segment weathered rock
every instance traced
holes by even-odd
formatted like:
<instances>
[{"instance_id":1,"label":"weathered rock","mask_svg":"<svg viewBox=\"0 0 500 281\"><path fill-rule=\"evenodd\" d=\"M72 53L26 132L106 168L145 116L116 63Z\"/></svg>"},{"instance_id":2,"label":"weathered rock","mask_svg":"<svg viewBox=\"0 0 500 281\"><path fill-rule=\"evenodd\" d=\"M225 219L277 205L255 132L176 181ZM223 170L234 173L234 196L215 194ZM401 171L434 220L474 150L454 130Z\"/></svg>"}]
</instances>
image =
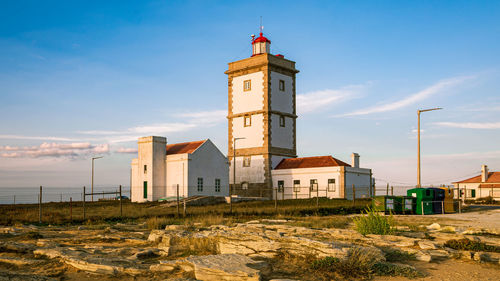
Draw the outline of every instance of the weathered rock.
<instances>
[{"instance_id":1,"label":"weathered rock","mask_svg":"<svg viewBox=\"0 0 500 281\"><path fill-rule=\"evenodd\" d=\"M33 264L37 262L39 262L38 261L30 259L23 259L15 257L10 257L0 256L0 262L14 265L19 266L24 266Z\"/></svg>"},{"instance_id":2,"label":"weathered rock","mask_svg":"<svg viewBox=\"0 0 500 281\"><path fill-rule=\"evenodd\" d=\"M440 230L441 228L441 226L437 223L432 223L432 224L425 227L429 230Z\"/></svg>"},{"instance_id":3,"label":"weathered rock","mask_svg":"<svg viewBox=\"0 0 500 281\"><path fill-rule=\"evenodd\" d=\"M424 253L420 252L417 252L415 256L416 259L420 261L429 262L433 261L432 260L432 256L429 254Z\"/></svg>"},{"instance_id":4,"label":"weathered rock","mask_svg":"<svg viewBox=\"0 0 500 281\"><path fill-rule=\"evenodd\" d=\"M171 230L176 231L185 230L186 228L186 226L182 225L167 225L165 228L165 230Z\"/></svg>"},{"instance_id":5,"label":"weathered rock","mask_svg":"<svg viewBox=\"0 0 500 281\"><path fill-rule=\"evenodd\" d=\"M195 276L197 280L210 281L228 280L241 281L260 281L260 272L258 268L262 268L265 264L262 262L255 261L246 256L237 254L221 254L223 255L191 256L185 259L186 261L193 264Z\"/></svg>"},{"instance_id":6,"label":"weathered rock","mask_svg":"<svg viewBox=\"0 0 500 281\"><path fill-rule=\"evenodd\" d=\"M443 232L452 233L456 233L456 231L455 227L451 226L445 226L443 227L442 227L440 231Z\"/></svg>"},{"instance_id":7,"label":"weathered rock","mask_svg":"<svg viewBox=\"0 0 500 281\"><path fill-rule=\"evenodd\" d=\"M418 241L418 245L421 249L425 250L430 249L435 249L437 248L435 244L434 243L430 241L422 240L423 241Z\"/></svg>"},{"instance_id":8,"label":"weathered rock","mask_svg":"<svg viewBox=\"0 0 500 281\"><path fill-rule=\"evenodd\" d=\"M175 265L167 264L155 264L150 266L150 270L154 272L171 272L175 270Z\"/></svg>"}]
</instances>

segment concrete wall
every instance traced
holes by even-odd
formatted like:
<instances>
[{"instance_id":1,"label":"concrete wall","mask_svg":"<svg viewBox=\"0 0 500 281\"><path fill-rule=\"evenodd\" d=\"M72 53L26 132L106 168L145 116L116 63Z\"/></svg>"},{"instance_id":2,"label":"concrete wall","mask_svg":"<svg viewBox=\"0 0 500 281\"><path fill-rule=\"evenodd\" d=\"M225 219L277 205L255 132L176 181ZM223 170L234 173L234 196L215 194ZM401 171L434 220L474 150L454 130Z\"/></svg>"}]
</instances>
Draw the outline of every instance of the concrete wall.
<instances>
[{"instance_id":1,"label":"concrete wall","mask_svg":"<svg viewBox=\"0 0 500 281\"><path fill-rule=\"evenodd\" d=\"M189 154L173 154L171 155L167 155L166 159L167 175L167 183L166 187L167 193L166 197L177 197L177 185L179 185L179 197L189 197L187 186L188 182L188 170Z\"/></svg>"},{"instance_id":2,"label":"concrete wall","mask_svg":"<svg viewBox=\"0 0 500 281\"><path fill-rule=\"evenodd\" d=\"M339 167L321 167L319 168L286 169L273 170L272 173L273 188L278 188L278 180L283 180L285 185L285 199L299 198L309 198L310 179L317 179L320 197L336 198L340 198L340 179L341 175ZM335 179L335 191L327 191L328 179ZM300 180L301 187L298 193L293 191L293 180ZM317 192L312 190L311 197L317 197ZM282 194L281 191L278 195L278 199L282 199ZM273 197L274 199L275 192L273 192Z\"/></svg>"},{"instance_id":3,"label":"concrete wall","mask_svg":"<svg viewBox=\"0 0 500 281\"><path fill-rule=\"evenodd\" d=\"M264 167L264 156L260 155L251 155L250 167L243 167L243 157L236 157L236 183L239 184L243 182L258 183L264 183L265 179L264 174L265 165ZM229 178L229 182L233 185L233 178L234 166L232 162L229 171L230 171Z\"/></svg>"},{"instance_id":4,"label":"concrete wall","mask_svg":"<svg viewBox=\"0 0 500 281\"><path fill-rule=\"evenodd\" d=\"M166 155L166 138L162 137L151 136L149 137L144 137L139 139L138 144L138 157L136 161L137 164L132 165L132 182L135 184L132 192L134 197L132 200L136 202L155 201L165 196L166 192L165 186L166 182L166 167L165 163ZM147 182L147 198L144 198L143 193L144 192L143 187L144 182ZM146 166L146 171L144 170L144 166Z\"/></svg>"},{"instance_id":5,"label":"concrete wall","mask_svg":"<svg viewBox=\"0 0 500 281\"><path fill-rule=\"evenodd\" d=\"M264 145L264 141L263 134L264 136L263 115L261 114L255 114L251 116L251 126L245 127L244 124L244 117L238 117L233 119L232 126L233 134L235 138L243 137L246 139L241 139L237 141L236 145L236 149L248 148L261 147Z\"/></svg>"},{"instance_id":6,"label":"concrete wall","mask_svg":"<svg viewBox=\"0 0 500 281\"><path fill-rule=\"evenodd\" d=\"M271 72L270 79L271 77L271 109L274 110L286 113L293 113L293 79L292 77L275 72ZM285 91L279 91L279 80L283 80L285 83Z\"/></svg>"},{"instance_id":7,"label":"concrete wall","mask_svg":"<svg viewBox=\"0 0 500 281\"><path fill-rule=\"evenodd\" d=\"M294 119L289 117L285 117L285 127L281 127L279 121L280 123L280 115L275 114L271 114L271 146L274 147L293 149L294 131Z\"/></svg>"},{"instance_id":8,"label":"concrete wall","mask_svg":"<svg viewBox=\"0 0 500 281\"><path fill-rule=\"evenodd\" d=\"M190 155L190 159L188 163L188 174L189 196L201 195L212 196L229 196L228 173L228 160L210 140L208 140L198 148L195 152ZM197 189L198 178L203 178L203 191L199 192ZM220 179L221 184L219 193L215 191L215 179Z\"/></svg>"},{"instance_id":9,"label":"concrete wall","mask_svg":"<svg viewBox=\"0 0 500 281\"><path fill-rule=\"evenodd\" d=\"M261 71L250 74L234 77L232 83L232 88L233 100L228 102L232 102L233 110L233 114L241 113L263 109L263 103L264 99L263 94L264 85L263 87L264 73ZM251 80L251 91L244 91L243 86L243 82L246 80Z\"/></svg>"}]
</instances>

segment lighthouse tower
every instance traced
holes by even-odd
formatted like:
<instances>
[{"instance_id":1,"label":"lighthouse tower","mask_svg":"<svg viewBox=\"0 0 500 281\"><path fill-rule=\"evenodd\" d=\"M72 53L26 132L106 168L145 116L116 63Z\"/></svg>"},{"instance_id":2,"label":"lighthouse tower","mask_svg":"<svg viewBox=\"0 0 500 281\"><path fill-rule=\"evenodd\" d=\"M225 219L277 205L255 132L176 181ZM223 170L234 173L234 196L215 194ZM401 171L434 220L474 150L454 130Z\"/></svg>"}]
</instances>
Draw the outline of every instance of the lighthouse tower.
<instances>
[{"instance_id":1,"label":"lighthouse tower","mask_svg":"<svg viewBox=\"0 0 500 281\"><path fill-rule=\"evenodd\" d=\"M297 157L296 148L296 75L299 71L295 67L295 62L287 59L282 55L274 55L270 53L271 41L263 35L262 29L258 38L252 37L252 54L249 58L229 63L226 73L228 78L228 156L230 163L230 173L229 182L233 194L244 196L255 196L272 197L272 187L271 170L284 158L292 158Z\"/></svg>"}]
</instances>

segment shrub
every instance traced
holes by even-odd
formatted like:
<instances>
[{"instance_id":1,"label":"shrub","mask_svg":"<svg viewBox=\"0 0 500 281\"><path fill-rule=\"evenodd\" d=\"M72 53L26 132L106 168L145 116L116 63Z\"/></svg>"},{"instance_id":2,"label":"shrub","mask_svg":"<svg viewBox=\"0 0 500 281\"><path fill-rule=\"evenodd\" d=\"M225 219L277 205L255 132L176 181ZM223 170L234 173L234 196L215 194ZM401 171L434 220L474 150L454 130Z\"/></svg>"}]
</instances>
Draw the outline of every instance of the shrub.
<instances>
[{"instance_id":1,"label":"shrub","mask_svg":"<svg viewBox=\"0 0 500 281\"><path fill-rule=\"evenodd\" d=\"M371 208L366 208L366 215L358 217L354 219L355 227L356 230L363 235L370 234L374 234L385 235L393 233L393 220L392 215L388 217L380 215Z\"/></svg>"},{"instance_id":2,"label":"shrub","mask_svg":"<svg viewBox=\"0 0 500 281\"><path fill-rule=\"evenodd\" d=\"M415 268L411 266L397 265L385 262L381 262L383 263L378 263L373 266L374 274L384 276L401 276L409 278L413 278L422 277L423 275L415 269Z\"/></svg>"},{"instance_id":3,"label":"shrub","mask_svg":"<svg viewBox=\"0 0 500 281\"><path fill-rule=\"evenodd\" d=\"M385 248L387 249L381 249L384 251L387 263L388 262L401 262L405 261L414 260L416 259L415 254L416 253L410 253L403 251L395 249Z\"/></svg>"},{"instance_id":4,"label":"shrub","mask_svg":"<svg viewBox=\"0 0 500 281\"><path fill-rule=\"evenodd\" d=\"M455 239L449 240L443 246L458 250L479 251L496 252L500 252L500 247L495 246L491 245L487 245L487 244L482 242L471 240L467 238L465 238L456 240Z\"/></svg>"}]
</instances>

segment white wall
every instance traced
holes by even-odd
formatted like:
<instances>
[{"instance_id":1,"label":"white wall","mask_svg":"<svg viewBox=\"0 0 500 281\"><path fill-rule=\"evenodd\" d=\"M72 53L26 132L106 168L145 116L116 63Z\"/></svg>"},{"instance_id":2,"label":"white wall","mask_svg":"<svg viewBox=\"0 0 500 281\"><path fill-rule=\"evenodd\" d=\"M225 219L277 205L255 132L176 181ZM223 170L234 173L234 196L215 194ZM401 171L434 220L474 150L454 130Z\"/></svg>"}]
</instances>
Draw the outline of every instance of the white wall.
<instances>
[{"instance_id":1,"label":"white wall","mask_svg":"<svg viewBox=\"0 0 500 281\"><path fill-rule=\"evenodd\" d=\"M287 113L293 113L293 90L292 86L293 78L276 72L271 72L271 109ZM285 91L279 91L279 80L283 80L285 83Z\"/></svg>"},{"instance_id":2,"label":"white wall","mask_svg":"<svg viewBox=\"0 0 500 281\"><path fill-rule=\"evenodd\" d=\"M162 137L149 136L147 137L139 138L138 145L138 155L136 169L133 169L132 180L135 184L134 198L136 202L155 201L165 196L166 172L165 160L166 156L166 138ZM147 198L143 198L143 184L146 180L147 184ZM145 174L144 172L144 165L148 166ZM131 168L135 168L133 164Z\"/></svg>"},{"instance_id":3,"label":"white wall","mask_svg":"<svg viewBox=\"0 0 500 281\"><path fill-rule=\"evenodd\" d=\"M251 116L251 126L245 127L244 124L244 117L233 118L232 126L234 138L244 137L244 139L237 140L236 149L246 148L261 147L264 145L264 139L263 114L256 114Z\"/></svg>"},{"instance_id":4,"label":"white wall","mask_svg":"<svg viewBox=\"0 0 500 281\"><path fill-rule=\"evenodd\" d=\"M361 168L345 167L345 199L352 199L352 185L354 184L356 191L356 198L370 198L370 169Z\"/></svg>"},{"instance_id":5,"label":"white wall","mask_svg":"<svg viewBox=\"0 0 500 281\"><path fill-rule=\"evenodd\" d=\"M263 87L264 73L261 71L253 73L232 78L232 89L233 101L228 101L232 103L232 113L235 114L258 110L262 110L264 98L263 97L263 93L264 85ZM251 79L251 91L243 91L243 81Z\"/></svg>"},{"instance_id":6,"label":"white wall","mask_svg":"<svg viewBox=\"0 0 500 281\"><path fill-rule=\"evenodd\" d=\"M294 139L293 130L294 126L293 125L294 119L289 117L285 117L285 127L281 127L279 123L280 115L271 114L271 146L274 147L293 149L293 137Z\"/></svg>"},{"instance_id":7,"label":"white wall","mask_svg":"<svg viewBox=\"0 0 500 281\"><path fill-rule=\"evenodd\" d=\"M242 182L257 183L264 183L265 181L264 173L265 169L264 160L264 156L260 155L252 155L251 160L250 167L243 167L243 157L236 157L236 183L239 184ZM230 167L229 182L233 185L233 169L234 167L232 162Z\"/></svg>"},{"instance_id":8,"label":"white wall","mask_svg":"<svg viewBox=\"0 0 500 281\"><path fill-rule=\"evenodd\" d=\"M188 184L188 159L189 154L173 154L171 155L167 155L166 159L167 175L167 182L166 187L167 193L166 197L177 197L177 185L179 185L179 196L184 197L188 196L187 184Z\"/></svg>"},{"instance_id":9,"label":"white wall","mask_svg":"<svg viewBox=\"0 0 500 281\"><path fill-rule=\"evenodd\" d=\"M319 197L340 198L340 178L341 176L339 167L321 167L319 168L286 169L272 170L272 174L273 188L278 188L278 180L283 180L285 185L285 199L299 198L309 198L310 179L318 179ZM328 179L335 179L335 191L326 191L328 183ZM293 180L300 180L301 188L299 193L293 192ZM311 192L311 197L317 197L317 191ZM278 199L282 199L282 193L278 193ZM275 193L273 191L273 199Z\"/></svg>"},{"instance_id":10,"label":"white wall","mask_svg":"<svg viewBox=\"0 0 500 281\"><path fill-rule=\"evenodd\" d=\"M229 196L228 175L228 160L210 140L208 140L203 144L194 152L190 156L191 159L188 163L189 167L188 168L189 196L199 195L214 196ZM220 192L215 192L215 179L220 179L221 183L221 188ZM203 178L203 191L199 192L197 189L198 178Z\"/></svg>"}]
</instances>

